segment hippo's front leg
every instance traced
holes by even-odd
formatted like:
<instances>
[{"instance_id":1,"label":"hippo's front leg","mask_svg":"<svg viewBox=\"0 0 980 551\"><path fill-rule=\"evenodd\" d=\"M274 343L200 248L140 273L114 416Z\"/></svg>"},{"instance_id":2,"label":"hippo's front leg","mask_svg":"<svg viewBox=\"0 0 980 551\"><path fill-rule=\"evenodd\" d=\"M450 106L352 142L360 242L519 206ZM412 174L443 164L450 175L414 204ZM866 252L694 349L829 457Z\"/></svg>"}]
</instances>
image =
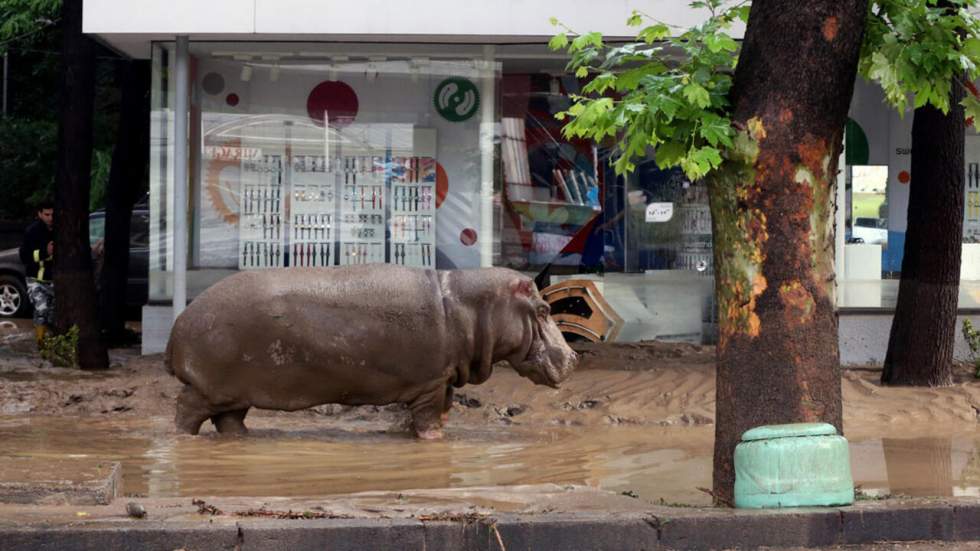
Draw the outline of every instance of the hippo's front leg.
<instances>
[{"instance_id":1,"label":"hippo's front leg","mask_svg":"<svg viewBox=\"0 0 980 551\"><path fill-rule=\"evenodd\" d=\"M446 387L442 384L430 390L425 391L408 405L412 416L414 430L418 438L425 440L434 440L443 438L442 426L447 394Z\"/></svg>"}]
</instances>

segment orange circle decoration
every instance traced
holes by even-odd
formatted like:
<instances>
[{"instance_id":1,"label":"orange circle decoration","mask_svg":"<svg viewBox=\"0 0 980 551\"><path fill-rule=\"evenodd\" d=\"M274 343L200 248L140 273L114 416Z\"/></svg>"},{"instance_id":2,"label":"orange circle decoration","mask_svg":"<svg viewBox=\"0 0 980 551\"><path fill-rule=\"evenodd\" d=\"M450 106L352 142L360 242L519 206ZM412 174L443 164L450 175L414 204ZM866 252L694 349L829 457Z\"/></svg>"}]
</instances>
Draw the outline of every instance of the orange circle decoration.
<instances>
[{"instance_id":1,"label":"orange circle decoration","mask_svg":"<svg viewBox=\"0 0 980 551\"><path fill-rule=\"evenodd\" d=\"M478 235L475 229L469 228L465 228L460 234L460 240L463 245L467 246L471 246L475 244L478 238Z\"/></svg>"},{"instance_id":2,"label":"orange circle decoration","mask_svg":"<svg viewBox=\"0 0 980 551\"><path fill-rule=\"evenodd\" d=\"M444 169L440 163L436 162L436 208L438 209L442 204L448 193L448 178Z\"/></svg>"},{"instance_id":3,"label":"orange circle decoration","mask_svg":"<svg viewBox=\"0 0 980 551\"><path fill-rule=\"evenodd\" d=\"M903 184L908 184L910 181L910 174L908 171L902 170L898 175L898 181Z\"/></svg>"}]
</instances>

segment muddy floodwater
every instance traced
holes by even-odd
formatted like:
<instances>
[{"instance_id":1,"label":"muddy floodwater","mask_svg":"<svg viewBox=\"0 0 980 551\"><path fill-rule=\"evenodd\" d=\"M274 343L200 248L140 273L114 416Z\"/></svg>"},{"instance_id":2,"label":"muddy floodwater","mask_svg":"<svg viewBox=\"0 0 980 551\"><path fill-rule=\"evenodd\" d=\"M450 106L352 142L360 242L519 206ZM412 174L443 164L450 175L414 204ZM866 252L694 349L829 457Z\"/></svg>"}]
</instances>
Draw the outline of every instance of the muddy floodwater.
<instances>
[{"instance_id":1,"label":"muddy floodwater","mask_svg":"<svg viewBox=\"0 0 980 551\"><path fill-rule=\"evenodd\" d=\"M485 385L465 387L458 392L443 442L420 442L410 437L407 412L397 406L350 408L327 406L291 413L253 411L245 421L251 431L246 437L221 437L207 423L201 436L176 435L173 425L174 400L182 385L163 370L160 356L140 357L133 350L113 351L113 369L99 374L42 366L33 354L30 334L4 336L0 330L0 455L42 459L80 457L121 461L126 494L154 497L213 496L322 496L363 492L500 487L548 484L589 486L654 502L701 505L710 504L711 462L714 433L714 368L711 348L658 343L582 349L582 367L559 390L535 386L509 369L498 369ZM850 369L843 372L844 428L850 443L854 481L865 495L980 496L980 383L964 368L953 387L934 389L881 387L875 369Z\"/></svg>"},{"instance_id":2,"label":"muddy floodwater","mask_svg":"<svg viewBox=\"0 0 980 551\"><path fill-rule=\"evenodd\" d=\"M700 488L710 487L712 427L627 427L528 429L524 428L451 430L443 442L417 442L404 433L367 429L338 431L309 423L277 419L261 419L246 438L227 438L213 434L197 437L173 434L170 419L83 420L62 418L7 418L0 419L0 437L4 455L40 458L82 457L120 460L124 467L124 493L152 497L205 496L303 496L422 489L525 485L546 483L587 485L618 493L627 491L648 501L708 505L711 499ZM861 439L850 442L855 482L869 495L897 494L919 496L980 495L980 436L975 432L940 437Z\"/></svg>"}]
</instances>

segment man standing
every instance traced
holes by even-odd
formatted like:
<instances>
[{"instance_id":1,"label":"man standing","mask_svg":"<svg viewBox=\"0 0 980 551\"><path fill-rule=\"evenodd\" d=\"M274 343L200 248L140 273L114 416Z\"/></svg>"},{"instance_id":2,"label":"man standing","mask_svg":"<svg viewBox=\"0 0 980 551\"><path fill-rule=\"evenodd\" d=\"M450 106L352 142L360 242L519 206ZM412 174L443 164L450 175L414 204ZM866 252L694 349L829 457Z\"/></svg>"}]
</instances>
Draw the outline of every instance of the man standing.
<instances>
[{"instance_id":1,"label":"man standing","mask_svg":"<svg viewBox=\"0 0 980 551\"><path fill-rule=\"evenodd\" d=\"M54 315L54 290L53 286L54 264L53 204L49 201L42 201L36 209L37 219L27 227L19 252L20 258L25 267L28 295L33 307L33 321L37 343L40 348L47 329L53 325Z\"/></svg>"}]
</instances>

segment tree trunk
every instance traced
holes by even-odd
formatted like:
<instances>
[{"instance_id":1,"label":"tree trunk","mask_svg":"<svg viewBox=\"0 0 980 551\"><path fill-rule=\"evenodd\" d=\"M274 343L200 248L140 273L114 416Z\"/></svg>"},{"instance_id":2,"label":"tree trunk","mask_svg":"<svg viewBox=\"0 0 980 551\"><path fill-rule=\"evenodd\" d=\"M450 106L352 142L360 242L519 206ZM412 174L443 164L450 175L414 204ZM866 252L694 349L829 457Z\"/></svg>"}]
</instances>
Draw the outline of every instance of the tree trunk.
<instances>
[{"instance_id":1,"label":"tree trunk","mask_svg":"<svg viewBox=\"0 0 980 551\"><path fill-rule=\"evenodd\" d=\"M945 115L930 104L916 109L912 129L911 179L905 244L898 298L881 380L883 384L900 385L946 386L953 384L953 350L955 339L964 209L964 156L965 122L964 111L960 103L963 97L962 87L954 81L951 88L949 113Z\"/></svg>"},{"instance_id":2,"label":"tree trunk","mask_svg":"<svg viewBox=\"0 0 980 551\"><path fill-rule=\"evenodd\" d=\"M56 177L55 212L55 274L54 278L56 314L56 329L63 334L72 324L79 327L78 358L80 367L84 369L104 369L108 367L107 351L100 340L96 314L96 301L89 239L88 212L93 134L94 85L95 60L93 42L82 34L82 0L65 0L62 7L64 75L60 116L58 162Z\"/></svg>"},{"instance_id":3,"label":"tree trunk","mask_svg":"<svg viewBox=\"0 0 980 551\"><path fill-rule=\"evenodd\" d=\"M867 6L866 0L816 0L808 2L753 1L731 95L737 132L734 148L721 169L709 180L719 321L719 341L717 349L716 432L713 479L715 504L732 505L734 480L733 454L742 432L759 425L822 421L842 428L838 333L834 294L834 208L837 161L855 78Z\"/></svg>"},{"instance_id":4,"label":"tree trunk","mask_svg":"<svg viewBox=\"0 0 980 551\"><path fill-rule=\"evenodd\" d=\"M119 125L113 155L106 195L106 205L104 255L99 276L99 305L100 325L108 343L123 343L127 340L125 331L126 293L128 279L132 209L144 190L145 171L149 157L149 107L150 69L146 61L122 61L119 68L118 77L121 92Z\"/></svg>"}]
</instances>

